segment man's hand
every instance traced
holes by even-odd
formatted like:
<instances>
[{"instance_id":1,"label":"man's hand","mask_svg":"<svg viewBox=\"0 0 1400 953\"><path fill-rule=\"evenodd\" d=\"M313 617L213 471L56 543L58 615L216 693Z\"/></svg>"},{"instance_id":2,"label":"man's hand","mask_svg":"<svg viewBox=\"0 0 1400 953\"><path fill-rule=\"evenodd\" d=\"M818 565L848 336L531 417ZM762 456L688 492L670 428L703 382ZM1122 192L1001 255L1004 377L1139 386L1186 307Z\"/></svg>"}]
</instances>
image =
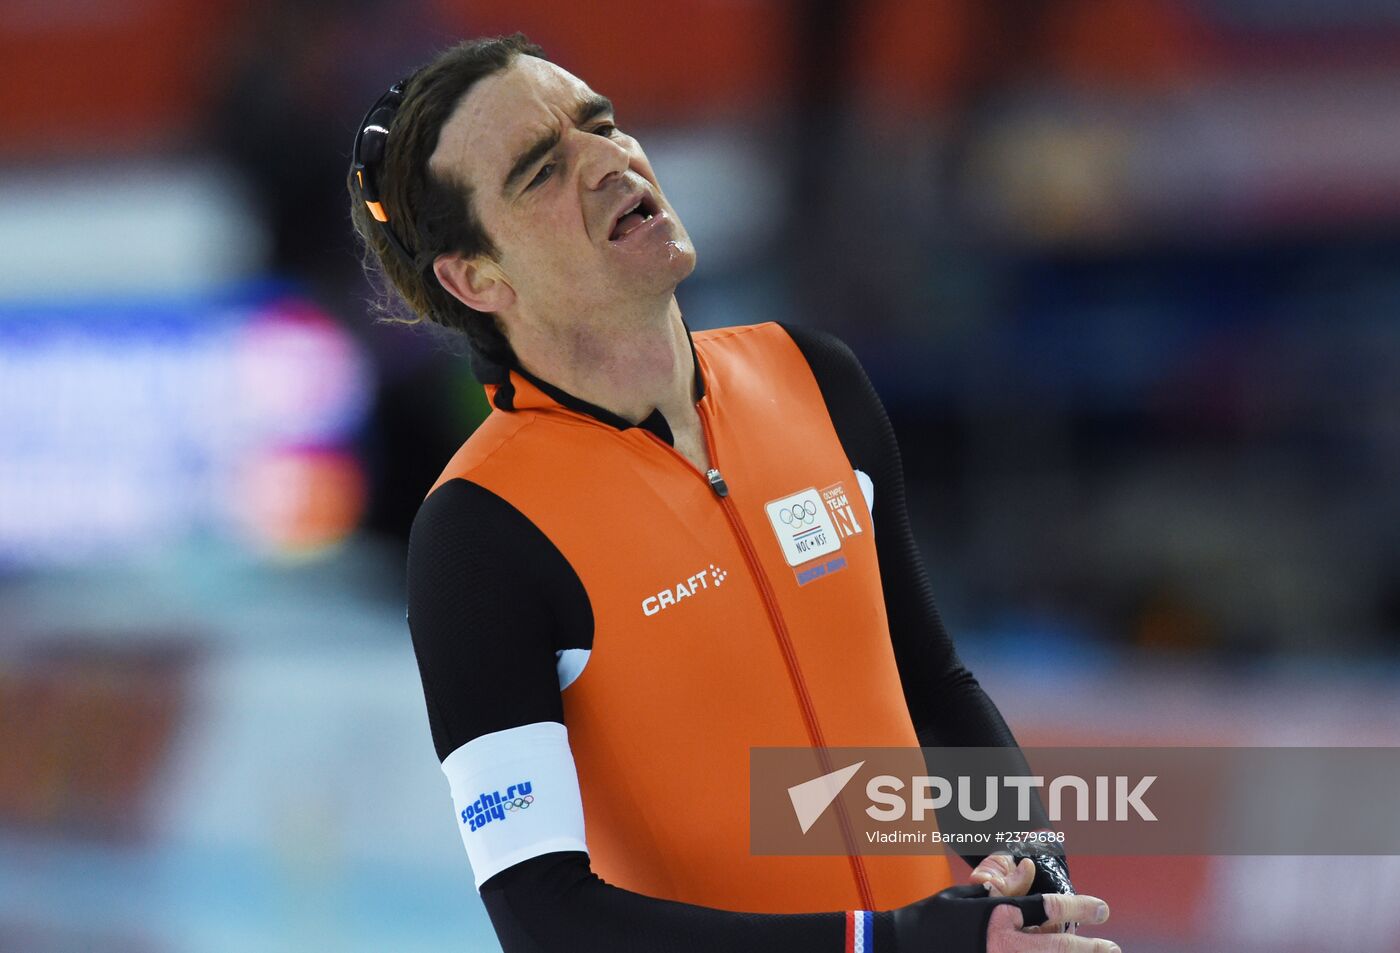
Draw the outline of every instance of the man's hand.
<instances>
[{"instance_id":1,"label":"man's hand","mask_svg":"<svg viewBox=\"0 0 1400 953\"><path fill-rule=\"evenodd\" d=\"M983 886L987 889L990 896L1023 896L1027 894L1034 879L1036 870L1034 862L1028 858L1024 858L1018 863L1007 853L995 853L983 859L971 875L972 882Z\"/></svg>"},{"instance_id":2,"label":"man's hand","mask_svg":"<svg viewBox=\"0 0 1400 953\"><path fill-rule=\"evenodd\" d=\"M1060 894L1034 894L1023 897L990 896L984 887L972 885L949 888L935 895L893 911L897 953L932 953L939 950L960 953L1101 953L1122 953L1113 942L1058 932L1062 925L1075 922L1100 924L1108 919L1108 905L1093 896ZM1056 935L1046 935L1036 930L1037 926L1045 926Z\"/></svg>"},{"instance_id":3,"label":"man's hand","mask_svg":"<svg viewBox=\"0 0 1400 953\"><path fill-rule=\"evenodd\" d=\"M1002 852L985 857L971 875L973 883L982 885L991 897L1008 896L1023 896L1029 893L1035 880L1037 869L1035 862L1030 858L1024 857L1017 861L1008 853ZM1031 929L1033 933L1077 933L1077 923L1072 922L1062 925L1049 923Z\"/></svg>"},{"instance_id":4,"label":"man's hand","mask_svg":"<svg viewBox=\"0 0 1400 953\"><path fill-rule=\"evenodd\" d=\"M1106 939L1084 937L1063 932L1053 936L1038 935L1034 929L1026 931L1022 910L1017 906L1001 905L993 910L988 926L986 947L987 953L1122 953L1118 945ZM1073 923L1104 923L1110 914L1107 905L1099 899L1083 895L1043 894L1043 902L1047 919L1043 927L1056 931L1063 925Z\"/></svg>"}]
</instances>

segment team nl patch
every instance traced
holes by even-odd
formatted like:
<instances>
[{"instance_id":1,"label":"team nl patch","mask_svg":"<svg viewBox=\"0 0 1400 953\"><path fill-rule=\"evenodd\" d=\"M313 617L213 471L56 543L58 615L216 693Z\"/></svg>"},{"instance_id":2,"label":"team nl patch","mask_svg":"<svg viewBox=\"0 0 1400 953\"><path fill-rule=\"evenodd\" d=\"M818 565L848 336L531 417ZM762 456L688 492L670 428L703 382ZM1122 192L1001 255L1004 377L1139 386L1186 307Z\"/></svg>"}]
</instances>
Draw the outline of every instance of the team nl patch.
<instances>
[{"instance_id":1,"label":"team nl patch","mask_svg":"<svg viewBox=\"0 0 1400 953\"><path fill-rule=\"evenodd\" d=\"M767 503L765 509L788 564L793 568L841 550L841 539L834 525L827 506L816 488L810 487L797 493Z\"/></svg>"}]
</instances>

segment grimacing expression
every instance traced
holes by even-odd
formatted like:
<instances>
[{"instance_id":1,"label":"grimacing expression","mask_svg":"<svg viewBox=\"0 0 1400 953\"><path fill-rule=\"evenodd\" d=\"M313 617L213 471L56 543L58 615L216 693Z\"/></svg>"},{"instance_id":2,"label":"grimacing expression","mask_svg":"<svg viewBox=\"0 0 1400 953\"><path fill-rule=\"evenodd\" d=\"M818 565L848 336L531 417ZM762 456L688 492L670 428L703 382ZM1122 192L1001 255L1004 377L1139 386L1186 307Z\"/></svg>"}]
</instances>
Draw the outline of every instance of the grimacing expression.
<instances>
[{"instance_id":1,"label":"grimacing expression","mask_svg":"<svg viewBox=\"0 0 1400 953\"><path fill-rule=\"evenodd\" d=\"M615 125L611 103L565 70L538 58L521 54L507 69L478 81L444 124L430 163L434 172L470 186L477 216L500 253L496 262L522 310L539 315L595 311L652 297L667 298L695 266L695 253L686 230L665 198L640 144Z\"/></svg>"}]
</instances>

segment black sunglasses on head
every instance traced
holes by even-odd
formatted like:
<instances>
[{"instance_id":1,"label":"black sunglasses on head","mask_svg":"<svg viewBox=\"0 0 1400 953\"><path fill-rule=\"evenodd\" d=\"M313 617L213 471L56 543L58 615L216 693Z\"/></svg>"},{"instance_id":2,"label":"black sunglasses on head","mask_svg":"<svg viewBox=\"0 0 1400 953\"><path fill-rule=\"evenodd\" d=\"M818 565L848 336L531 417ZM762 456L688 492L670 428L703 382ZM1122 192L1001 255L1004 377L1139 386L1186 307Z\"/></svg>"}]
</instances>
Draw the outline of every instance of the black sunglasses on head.
<instances>
[{"instance_id":1,"label":"black sunglasses on head","mask_svg":"<svg viewBox=\"0 0 1400 953\"><path fill-rule=\"evenodd\" d=\"M352 149L352 171L361 197L370 213L391 245L407 264L416 268L416 259L392 228L382 202L379 184L379 176L386 153L390 125L402 101L405 82L401 81L390 87L369 109L359 126Z\"/></svg>"}]
</instances>

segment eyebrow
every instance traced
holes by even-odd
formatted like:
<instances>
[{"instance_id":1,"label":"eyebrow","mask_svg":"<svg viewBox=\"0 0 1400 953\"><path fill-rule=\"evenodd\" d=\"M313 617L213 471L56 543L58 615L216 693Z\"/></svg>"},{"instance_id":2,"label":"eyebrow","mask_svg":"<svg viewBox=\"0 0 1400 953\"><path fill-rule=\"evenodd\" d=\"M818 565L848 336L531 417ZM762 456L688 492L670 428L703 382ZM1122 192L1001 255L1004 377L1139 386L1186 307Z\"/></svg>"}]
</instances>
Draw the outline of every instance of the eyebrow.
<instances>
[{"instance_id":1,"label":"eyebrow","mask_svg":"<svg viewBox=\"0 0 1400 953\"><path fill-rule=\"evenodd\" d=\"M522 176L541 159L553 151L560 141L560 132L556 129L543 134L517 155L504 181L502 188L503 194L509 194ZM578 101L575 106L573 118L575 124L580 126L601 115L614 113L614 105L607 97L594 93Z\"/></svg>"}]
</instances>

